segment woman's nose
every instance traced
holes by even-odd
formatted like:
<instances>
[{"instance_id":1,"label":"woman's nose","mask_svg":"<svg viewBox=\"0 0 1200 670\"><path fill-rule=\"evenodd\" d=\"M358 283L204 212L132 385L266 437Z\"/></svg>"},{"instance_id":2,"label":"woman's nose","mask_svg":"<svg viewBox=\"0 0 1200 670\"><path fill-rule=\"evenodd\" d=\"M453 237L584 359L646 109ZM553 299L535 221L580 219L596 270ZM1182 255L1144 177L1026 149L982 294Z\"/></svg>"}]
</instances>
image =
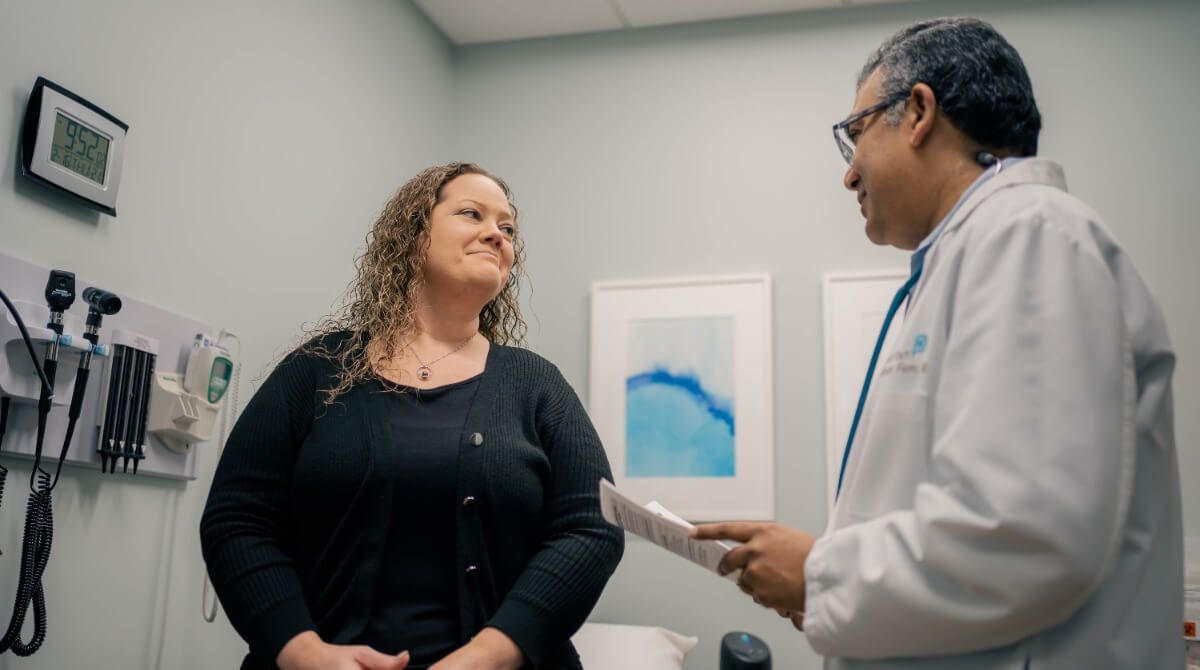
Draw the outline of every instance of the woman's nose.
<instances>
[{"instance_id":1,"label":"woman's nose","mask_svg":"<svg viewBox=\"0 0 1200 670\"><path fill-rule=\"evenodd\" d=\"M494 221L490 221L485 224L482 240L497 247L502 244L504 237L503 233L500 229L498 224Z\"/></svg>"}]
</instances>

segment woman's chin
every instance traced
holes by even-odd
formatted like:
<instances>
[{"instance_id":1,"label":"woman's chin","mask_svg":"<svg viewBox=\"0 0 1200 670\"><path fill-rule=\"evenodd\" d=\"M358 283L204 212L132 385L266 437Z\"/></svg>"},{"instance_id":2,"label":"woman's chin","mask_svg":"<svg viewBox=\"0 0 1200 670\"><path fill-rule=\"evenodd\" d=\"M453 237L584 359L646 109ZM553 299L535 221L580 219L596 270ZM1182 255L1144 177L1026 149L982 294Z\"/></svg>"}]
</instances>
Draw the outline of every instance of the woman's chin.
<instances>
[{"instance_id":1,"label":"woman's chin","mask_svg":"<svg viewBox=\"0 0 1200 670\"><path fill-rule=\"evenodd\" d=\"M500 294L504 287L506 277L498 273L481 273L470 278L467 284L471 292L487 298L487 303Z\"/></svg>"},{"instance_id":2,"label":"woman's chin","mask_svg":"<svg viewBox=\"0 0 1200 670\"><path fill-rule=\"evenodd\" d=\"M502 292L507 282L508 274L502 273L497 269L488 269L476 268L469 272L461 272L450 275L444 275L439 278L435 277L427 277L427 287L436 293L448 296L452 295L463 301L475 301L484 304L490 302Z\"/></svg>"}]
</instances>

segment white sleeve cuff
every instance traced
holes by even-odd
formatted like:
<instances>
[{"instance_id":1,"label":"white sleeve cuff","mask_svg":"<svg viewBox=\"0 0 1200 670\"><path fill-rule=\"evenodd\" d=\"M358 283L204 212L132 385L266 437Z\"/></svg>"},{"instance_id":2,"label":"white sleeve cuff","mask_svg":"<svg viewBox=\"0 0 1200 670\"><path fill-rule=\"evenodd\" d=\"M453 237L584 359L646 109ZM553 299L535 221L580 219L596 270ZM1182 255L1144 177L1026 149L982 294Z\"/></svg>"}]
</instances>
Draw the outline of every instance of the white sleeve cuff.
<instances>
[{"instance_id":1,"label":"white sleeve cuff","mask_svg":"<svg viewBox=\"0 0 1200 670\"><path fill-rule=\"evenodd\" d=\"M831 655L831 641L830 618L828 614L829 606L827 592L830 586L829 582L827 550L830 546L827 536L817 540L805 562L806 589L803 627L807 640L815 652L822 655Z\"/></svg>"}]
</instances>

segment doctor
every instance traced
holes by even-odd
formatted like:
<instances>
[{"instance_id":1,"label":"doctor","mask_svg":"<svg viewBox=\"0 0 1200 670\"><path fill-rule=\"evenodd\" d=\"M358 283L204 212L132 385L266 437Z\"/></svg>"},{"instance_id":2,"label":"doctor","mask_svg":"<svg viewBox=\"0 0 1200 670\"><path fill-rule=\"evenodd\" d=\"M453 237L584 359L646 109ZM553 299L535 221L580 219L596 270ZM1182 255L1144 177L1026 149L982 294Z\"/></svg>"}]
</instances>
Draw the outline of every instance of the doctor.
<instances>
[{"instance_id":1,"label":"doctor","mask_svg":"<svg viewBox=\"0 0 1200 670\"><path fill-rule=\"evenodd\" d=\"M899 346L879 354L847 447L840 490L828 530L821 538L770 523L726 523L699 527L696 537L745 542L725 557L723 570L743 569L739 585L757 601L789 617L832 668L1170 669L1183 667L1181 502L1172 417L1171 378L1175 362L1160 309L1131 262L1093 210L1068 192L1061 166L1035 157L1041 121L1025 68L1017 52L990 26L974 18L928 20L903 29L874 52L860 74L853 112L834 128L839 148L849 165L843 184L858 196L870 241L912 251L910 279L897 295L890 313Z\"/></svg>"}]
</instances>

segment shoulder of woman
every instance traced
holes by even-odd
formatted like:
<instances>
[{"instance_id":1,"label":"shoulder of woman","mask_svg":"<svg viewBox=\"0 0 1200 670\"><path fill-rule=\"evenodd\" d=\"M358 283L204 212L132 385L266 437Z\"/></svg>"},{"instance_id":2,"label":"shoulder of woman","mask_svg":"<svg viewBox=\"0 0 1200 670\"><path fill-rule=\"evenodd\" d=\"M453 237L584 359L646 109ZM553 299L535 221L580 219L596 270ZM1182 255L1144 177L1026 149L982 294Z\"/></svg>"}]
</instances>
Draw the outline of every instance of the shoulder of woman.
<instances>
[{"instance_id":1,"label":"shoulder of woman","mask_svg":"<svg viewBox=\"0 0 1200 670\"><path fill-rule=\"evenodd\" d=\"M551 378L558 379L562 376L556 365L544 357L528 349L503 345L492 343L492 346L498 348L497 354L507 367L519 372L539 378Z\"/></svg>"},{"instance_id":2,"label":"shoulder of woman","mask_svg":"<svg viewBox=\"0 0 1200 670\"><path fill-rule=\"evenodd\" d=\"M530 350L512 347L503 347L498 353L502 356L500 368L510 389L517 384L533 397L540 398L539 402L544 401L556 405L565 400L579 397L572 385L558 367L550 360Z\"/></svg>"},{"instance_id":3,"label":"shoulder of woman","mask_svg":"<svg viewBox=\"0 0 1200 670\"><path fill-rule=\"evenodd\" d=\"M281 358L275 366L277 370L282 368L295 366L297 371L303 370L313 374L333 374L337 368L343 351L347 345L351 345L352 335L349 331L338 331L315 336L301 343Z\"/></svg>"},{"instance_id":4,"label":"shoulder of woman","mask_svg":"<svg viewBox=\"0 0 1200 670\"><path fill-rule=\"evenodd\" d=\"M299 358L311 360L338 358L347 346L353 346L353 333L349 331L337 331L333 332L317 335L306 340L289 353L287 358Z\"/></svg>"}]
</instances>

